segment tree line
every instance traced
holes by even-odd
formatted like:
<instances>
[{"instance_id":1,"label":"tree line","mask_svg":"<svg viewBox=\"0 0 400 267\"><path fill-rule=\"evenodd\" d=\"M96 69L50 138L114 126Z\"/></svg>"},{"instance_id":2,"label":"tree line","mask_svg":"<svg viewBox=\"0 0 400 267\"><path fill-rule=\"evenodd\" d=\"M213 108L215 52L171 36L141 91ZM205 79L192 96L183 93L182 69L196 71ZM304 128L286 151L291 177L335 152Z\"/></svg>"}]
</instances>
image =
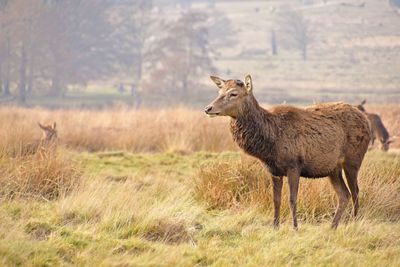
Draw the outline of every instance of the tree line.
<instances>
[{"instance_id":1,"label":"tree line","mask_svg":"<svg viewBox=\"0 0 400 267\"><path fill-rule=\"evenodd\" d=\"M158 85L165 84L161 90L174 90L184 97L187 96L188 88L197 82L190 78L194 75L211 71L214 67L211 59L212 51L208 39L209 18L206 13L190 10L190 8L177 10L177 16L165 16L160 8L155 7L151 0L133 0L115 1L92 0L0 0L0 92L5 97L13 95L22 105L32 94L59 97L65 94L70 85L84 85L91 81L110 78L119 73L125 73L132 81L132 86L140 89L145 86L144 79L158 82L148 82L147 87L151 90Z\"/></svg>"},{"instance_id":2,"label":"tree line","mask_svg":"<svg viewBox=\"0 0 400 267\"><path fill-rule=\"evenodd\" d=\"M172 1L181 8L164 8L160 1L156 3L150 0L0 0L0 94L3 99L17 99L20 104L25 104L31 96L63 97L72 86L85 87L90 81L109 80L115 77L127 77L132 95L145 91L180 101L188 99L196 90L189 90L199 86L199 77L204 77L216 71L213 60L219 56L218 51L234 42L234 31L230 21L223 13L214 11L215 1L209 1L211 13L191 8L191 1ZM277 20L279 31L271 30L270 41L266 42L266 46L270 43L272 54L277 55L279 50L278 39L290 46L301 50L304 60L307 56L307 48L310 38L308 23L300 13L292 11L282 13ZM276 34L284 35L289 38L277 38ZM175 14L165 14L171 11Z\"/></svg>"}]
</instances>

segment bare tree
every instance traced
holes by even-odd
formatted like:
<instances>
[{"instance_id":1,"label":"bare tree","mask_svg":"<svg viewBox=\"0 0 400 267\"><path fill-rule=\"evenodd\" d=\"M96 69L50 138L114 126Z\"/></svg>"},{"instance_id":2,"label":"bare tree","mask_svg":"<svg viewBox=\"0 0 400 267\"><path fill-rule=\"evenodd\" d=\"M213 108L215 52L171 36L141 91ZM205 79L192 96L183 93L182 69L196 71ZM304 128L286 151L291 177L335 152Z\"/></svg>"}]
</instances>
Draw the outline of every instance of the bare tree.
<instances>
[{"instance_id":1,"label":"bare tree","mask_svg":"<svg viewBox=\"0 0 400 267\"><path fill-rule=\"evenodd\" d=\"M4 96L9 96L10 94L11 65L12 60L11 57L11 30L12 22L11 17L8 11L9 10L8 5L8 1L2 0L0 3L0 83L0 87Z\"/></svg>"},{"instance_id":2,"label":"bare tree","mask_svg":"<svg viewBox=\"0 0 400 267\"><path fill-rule=\"evenodd\" d=\"M15 81L18 86L18 99L21 104L24 104L26 100L26 87L28 51L29 51L33 44L33 38L36 34L36 28L38 19L43 11L42 6L42 1L38 0L32 0L27 3L23 0L5 1L2 10L2 21L1 26L4 39L1 46L3 51L2 55L5 63L4 82L4 95L10 95L10 82L11 76L15 76Z\"/></svg>"},{"instance_id":3,"label":"bare tree","mask_svg":"<svg viewBox=\"0 0 400 267\"><path fill-rule=\"evenodd\" d=\"M30 93L48 93L53 96L61 96L69 85L84 84L88 81L112 76L115 72L121 58L118 58L119 48L112 37L116 29L110 19L111 8L114 4L109 1L99 0L32 0L28 1L22 0L0 0L0 90L5 96L15 92L20 103L24 104ZM40 80L42 92L34 92L34 83ZM11 85L17 90L11 91Z\"/></svg>"},{"instance_id":4,"label":"bare tree","mask_svg":"<svg viewBox=\"0 0 400 267\"><path fill-rule=\"evenodd\" d=\"M287 45L295 48L301 50L303 60L307 60L308 47L312 39L309 29L309 23L304 17L301 11L289 10L281 15L281 30L284 34L284 38Z\"/></svg>"},{"instance_id":5,"label":"bare tree","mask_svg":"<svg viewBox=\"0 0 400 267\"><path fill-rule=\"evenodd\" d=\"M111 75L114 66L114 62L112 41L110 38L113 28L108 20L108 10L109 5L106 1L96 0L89 0L83 1L77 0L48 2L48 11L42 21L42 37L47 50L47 62L46 75L51 81L50 95L54 96L58 96L62 95L67 86L71 84L83 84L92 79L96 79Z\"/></svg>"},{"instance_id":6,"label":"bare tree","mask_svg":"<svg viewBox=\"0 0 400 267\"><path fill-rule=\"evenodd\" d=\"M117 42L120 57L119 62L124 66L123 73L127 68L128 75L133 81L132 83L136 93L142 90L142 85L144 73L147 73L150 69L162 56L162 50L160 46L160 38L163 32L161 29L161 22L158 10L154 8L152 0L131 0L120 5L117 12L118 18L114 18L116 31L114 37Z\"/></svg>"},{"instance_id":7,"label":"bare tree","mask_svg":"<svg viewBox=\"0 0 400 267\"><path fill-rule=\"evenodd\" d=\"M194 87L198 85L197 76L208 73L214 69L210 54L210 47L208 39L208 30L206 26L207 16L205 13L190 11L185 11L178 20L170 24L165 38L162 43L165 52L165 56L161 60L159 68L152 73L152 80L157 79L164 88L159 88L162 90L176 91L181 96L181 100L187 99L189 95L189 88Z\"/></svg>"}]
</instances>

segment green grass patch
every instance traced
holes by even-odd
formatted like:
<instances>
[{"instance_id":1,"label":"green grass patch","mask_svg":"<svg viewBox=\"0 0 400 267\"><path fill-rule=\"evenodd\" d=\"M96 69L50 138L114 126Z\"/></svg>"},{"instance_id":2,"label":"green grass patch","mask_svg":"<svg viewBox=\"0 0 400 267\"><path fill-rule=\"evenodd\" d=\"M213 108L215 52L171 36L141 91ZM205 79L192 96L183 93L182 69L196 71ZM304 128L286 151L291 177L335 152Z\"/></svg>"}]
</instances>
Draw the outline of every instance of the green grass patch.
<instances>
[{"instance_id":1,"label":"green grass patch","mask_svg":"<svg viewBox=\"0 0 400 267\"><path fill-rule=\"evenodd\" d=\"M221 153L210 153L202 152L186 155L166 153L162 154L132 154L123 152L91 153L72 154L85 170L84 179L79 187L63 198L49 202L37 200L11 200L0 204L0 266L110 265L143 266L305 266L377 266L395 266L400 264L400 224L396 216L387 216L397 211L397 206L379 197L388 192L395 201L400 190L396 177L400 174L400 160L398 155L372 151L367 156L360 174L361 189L363 193L361 205L363 215L357 220L345 219L336 231L330 229L330 220L335 204L334 193L323 187L330 185L323 179L316 181L302 180L302 186L307 191L300 193L300 231L292 230L290 217L286 209L283 213L283 224L278 231L272 227L272 207L267 198L261 209L256 201L264 198L245 199L238 198L235 206L211 207L195 193L201 169L209 171L205 175L220 173L208 181L229 178L229 173L239 179L242 175L250 179L257 179L263 170L246 161L242 162L240 154L235 152ZM249 188L242 188L241 196L249 197L258 184L254 184ZM375 194L368 186L375 186L385 190ZM328 215L317 220L313 211ZM235 183L224 189L231 191Z\"/></svg>"}]
</instances>

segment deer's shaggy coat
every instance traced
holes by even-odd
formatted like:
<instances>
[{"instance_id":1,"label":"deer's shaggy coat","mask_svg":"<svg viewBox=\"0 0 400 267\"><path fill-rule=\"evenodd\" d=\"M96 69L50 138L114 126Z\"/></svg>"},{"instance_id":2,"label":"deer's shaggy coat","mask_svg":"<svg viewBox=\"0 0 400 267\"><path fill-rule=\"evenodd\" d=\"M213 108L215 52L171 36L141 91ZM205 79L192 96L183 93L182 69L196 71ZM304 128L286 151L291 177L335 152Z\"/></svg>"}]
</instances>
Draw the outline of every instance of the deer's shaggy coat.
<instances>
[{"instance_id":1,"label":"deer's shaggy coat","mask_svg":"<svg viewBox=\"0 0 400 267\"><path fill-rule=\"evenodd\" d=\"M304 109L288 106L279 106L269 111L261 108L253 97L243 105L242 111L238 117L231 120L231 132L236 143L249 154L258 158L265 163L271 173L276 176L285 176L290 169L299 168L301 176L311 178L327 177L344 163L359 168L367 148L370 137L368 123L363 115L350 105L342 103L333 103L321 104Z\"/></svg>"},{"instance_id":2,"label":"deer's shaggy coat","mask_svg":"<svg viewBox=\"0 0 400 267\"><path fill-rule=\"evenodd\" d=\"M290 192L290 203L293 219L293 226L297 228L296 206L299 181L300 176L311 178L318 178L328 176L333 187L338 197L339 203L332 225L335 229L351 196L342 176L342 170L344 170L354 205L354 217L358 212L358 192L357 175L370 141L370 127L366 116L356 108L348 104L340 103L329 103L316 105L303 109L290 106L278 106L269 111L260 107L252 92L253 85L249 74L244 83L238 80L225 80L212 76L211 78L220 89L219 96L204 110L209 116L231 116L230 128L235 142L246 152L262 161L272 174L275 212L274 223L278 227L280 210L282 185L282 177L287 175Z\"/></svg>"}]
</instances>

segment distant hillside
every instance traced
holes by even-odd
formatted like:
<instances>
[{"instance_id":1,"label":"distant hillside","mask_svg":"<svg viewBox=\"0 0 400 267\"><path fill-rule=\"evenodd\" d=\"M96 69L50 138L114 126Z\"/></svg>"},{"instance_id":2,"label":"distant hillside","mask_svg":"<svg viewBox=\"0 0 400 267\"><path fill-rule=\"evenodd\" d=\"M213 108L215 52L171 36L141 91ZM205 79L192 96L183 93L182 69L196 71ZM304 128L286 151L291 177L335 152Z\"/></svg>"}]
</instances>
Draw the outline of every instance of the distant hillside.
<instances>
[{"instance_id":1,"label":"distant hillside","mask_svg":"<svg viewBox=\"0 0 400 267\"><path fill-rule=\"evenodd\" d=\"M221 77L241 77L246 73L253 73L256 86L256 92L264 101L271 102L287 101L300 102L335 100L355 101L365 97L377 102L400 102L400 16L389 1L374 0L332 1L217 1L213 10L208 3L197 1L193 4L193 8L208 10L214 15L222 14L231 20L234 36L230 36L228 47L219 49L216 61ZM285 34L280 17L288 10L288 6L296 12L301 12L309 27L309 34L312 40L309 44L307 61L303 60L300 52L295 48L283 47ZM271 55L271 29L276 31L278 55ZM222 34L221 39L228 38Z\"/></svg>"}]
</instances>

